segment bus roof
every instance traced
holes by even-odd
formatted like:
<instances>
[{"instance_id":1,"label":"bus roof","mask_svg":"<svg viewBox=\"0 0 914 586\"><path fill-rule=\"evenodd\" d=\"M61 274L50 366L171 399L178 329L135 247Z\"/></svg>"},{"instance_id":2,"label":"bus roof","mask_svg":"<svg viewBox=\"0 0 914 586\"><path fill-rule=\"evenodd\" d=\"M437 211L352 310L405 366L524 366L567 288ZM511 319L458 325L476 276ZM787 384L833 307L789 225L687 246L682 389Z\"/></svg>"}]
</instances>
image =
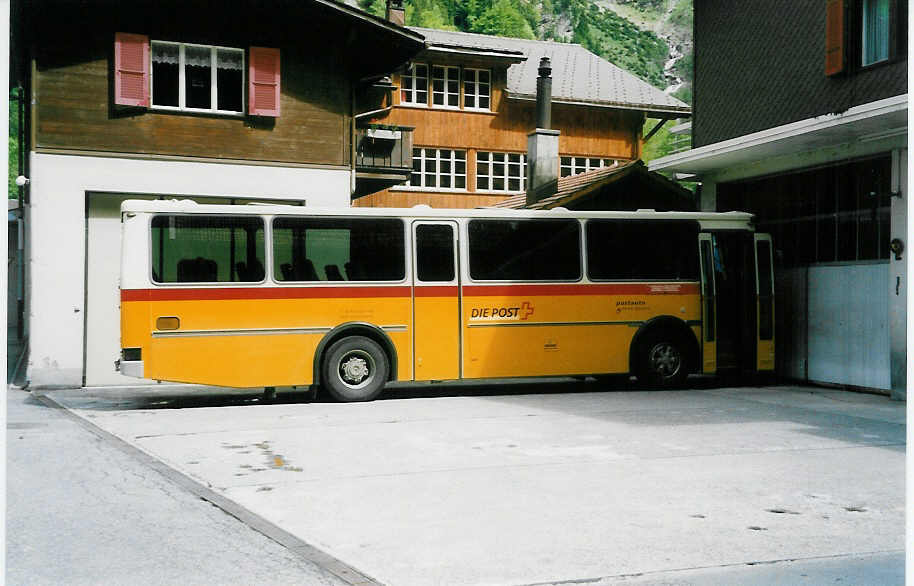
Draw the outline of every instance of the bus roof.
<instances>
[{"instance_id":1,"label":"bus roof","mask_svg":"<svg viewBox=\"0 0 914 586\"><path fill-rule=\"evenodd\" d=\"M255 203L235 205L199 203L191 200L129 200L122 201L121 212L239 215L251 214L260 215L289 215L367 217L396 217L442 219L475 218L569 218L584 219L593 218L616 219L667 219L696 220L728 227L748 229L752 228L753 215L746 212L698 212L660 211L641 209L634 211L574 211L563 208L555 208L548 210L521 210L498 208L452 209L430 207L426 205L419 205L409 208L324 208L290 205Z\"/></svg>"}]
</instances>

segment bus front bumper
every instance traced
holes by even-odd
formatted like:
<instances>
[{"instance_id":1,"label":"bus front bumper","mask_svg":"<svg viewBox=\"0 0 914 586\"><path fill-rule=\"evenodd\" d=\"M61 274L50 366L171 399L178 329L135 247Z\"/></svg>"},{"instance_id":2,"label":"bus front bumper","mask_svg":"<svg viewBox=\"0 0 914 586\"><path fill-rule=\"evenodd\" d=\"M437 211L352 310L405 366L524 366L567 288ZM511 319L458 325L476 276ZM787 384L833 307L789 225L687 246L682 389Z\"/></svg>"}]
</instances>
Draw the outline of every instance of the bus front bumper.
<instances>
[{"instance_id":1,"label":"bus front bumper","mask_svg":"<svg viewBox=\"0 0 914 586\"><path fill-rule=\"evenodd\" d=\"M138 378L144 378L144 364L142 360L134 361L116 360L115 365L116 371L119 371L123 375Z\"/></svg>"}]
</instances>

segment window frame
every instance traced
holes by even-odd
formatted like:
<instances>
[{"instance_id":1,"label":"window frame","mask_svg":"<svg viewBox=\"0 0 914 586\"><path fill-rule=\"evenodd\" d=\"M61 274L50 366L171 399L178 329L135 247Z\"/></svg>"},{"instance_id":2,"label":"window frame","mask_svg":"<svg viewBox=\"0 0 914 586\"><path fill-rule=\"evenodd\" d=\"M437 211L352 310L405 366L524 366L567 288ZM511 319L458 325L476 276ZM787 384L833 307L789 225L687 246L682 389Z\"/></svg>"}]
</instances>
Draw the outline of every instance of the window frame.
<instances>
[{"instance_id":1,"label":"window frame","mask_svg":"<svg viewBox=\"0 0 914 586\"><path fill-rule=\"evenodd\" d=\"M430 87L430 77L429 72L430 64L426 63L411 63L409 67L400 75L400 96L399 103L404 106L413 107L429 107ZM425 90L420 90L416 89L416 81L419 79L425 79ZM425 95L424 102L417 101L416 96L420 91L424 91ZM425 67L425 76L420 76L415 73L418 67ZM411 79L411 88L407 89L404 86L404 79ZM404 92L408 92L412 99L405 102L403 98Z\"/></svg>"},{"instance_id":2,"label":"window frame","mask_svg":"<svg viewBox=\"0 0 914 586\"><path fill-rule=\"evenodd\" d=\"M492 69L480 68L463 67L463 80L462 84L463 92L463 109L469 111L488 112L492 112ZM466 105L466 99L467 95L473 96L477 105L471 107ZM488 107L483 107L477 106L481 97L485 97L489 103ZM478 75L483 72L486 72L489 77L489 82L481 82ZM473 79L471 80L467 77L467 72L473 72ZM480 91L482 86L486 86L486 92L484 96ZM466 91L470 85L474 90L471 94Z\"/></svg>"},{"instance_id":3,"label":"window frame","mask_svg":"<svg viewBox=\"0 0 914 586\"><path fill-rule=\"evenodd\" d=\"M476 151L475 156L476 181L475 190L476 193L511 194L524 193L526 189L527 161L525 153L494 151ZM512 177L509 173L510 166L519 164L513 163L508 160L511 155L518 155L520 158L520 169L521 175L518 177ZM498 163L494 160L494 155L502 155L506 158L501 164L505 165L505 174L497 177L494 173L494 165ZM509 189L510 179L519 179L520 185L520 189L516 190ZM499 178L504 180L504 189L497 189L493 187L494 180ZM479 188L479 181L482 176L488 178L488 187L484 188ZM488 165L488 174L480 175L479 168L480 163ZM480 155L488 155L488 161L480 161Z\"/></svg>"},{"instance_id":4,"label":"window frame","mask_svg":"<svg viewBox=\"0 0 914 586\"><path fill-rule=\"evenodd\" d=\"M867 0L845 0L845 8L844 15L845 23L843 31L844 36L843 47L845 53L843 69L838 74L852 75L907 60L907 18L908 11L907 0L889 0L888 41L888 54L886 58L864 65L864 5Z\"/></svg>"},{"instance_id":5,"label":"window frame","mask_svg":"<svg viewBox=\"0 0 914 586\"><path fill-rule=\"evenodd\" d=\"M197 287L201 286L214 287L248 287L265 284L272 277L270 268L271 256L271 234L268 230L271 224L266 217L256 214L246 215L224 214L200 214L176 212L161 212L150 214L148 222L149 253L148 257L149 263L148 281L155 287ZM262 261L264 273L263 279L256 281L167 281L155 280L154 275L154 221L159 217L190 218L203 219L201 218L256 219L261 222L263 237ZM236 267L229 267L230 275L236 271Z\"/></svg>"},{"instance_id":6,"label":"window frame","mask_svg":"<svg viewBox=\"0 0 914 586\"><path fill-rule=\"evenodd\" d=\"M887 3L888 13L885 34L886 53L885 57L874 61L866 62L868 12L867 11L867 4L881 0L860 0L854 21L858 29L855 40L858 45L856 60L856 66L861 69L865 69L883 64L894 60L896 51L894 45L897 41L895 22L898 16L897 11L897 3L892 0L883 0Z\"/></svg>"},{"instance_id":7,"label":"window frame","mask_svg":"<svg viewBox=\"0 0 914 586\"><path fill-rule=\"evenodd\" d=\"M701 278L699 235L703 231L700 222L691 219L611 218L588 218L584 223L582 231L584 240L583 247L583 254L585 258L585 274L590 283L688 283L699 282ZM675 236L683 239L675 244L687 244L689 248L682 248L673 253L683 255L679 260L685 260L688 268L694 271L690 277L646 276L642 275L625 277L599 277L594 275L594 270L603 270L603 265L591 261L601 260L595 255L591 255L591 245L599 249L600 243L591 240L592 229L597 229L601 225L612 225L614 224L624 225L626 229L649 228L643 232L649 234L659 226L667 227L672 225L674 233L680 231ZM643 233L637 241L630 242L632 247L644 246ZM627 261L628 266L636 266L634 261Z\"/></svg>"},{"instance_id":8,"label":"window frame","mask_svg":"<svg viewBox=\"0 0 914 586\"><path fill-rule=\"evenodd\" d=\"M561 284L572 284L586 282L587 268L584 235L585 225L580 219L572 218L511 218L485 217L483 218L470 218L465 222L466 246L466 265L465 269L469 282L485 284L508 283L538 283ZM473 223L516 222L528 223L549 223L575 225L577 234L575 239L578 255L578 274L576 278L570 279L535 279L531 280L503 279L487 279L477 278L472 275L474 267L472 227Z\"/></svg>"},{"instance_id":9,"label":"window frame","mask_svg":"<svg viewBox=\"0 0 914 586\"><path fill-rule=\"evenodd\" d=\"M409 226L406 218L399 216L358 216L277 214L268 218L269 238L265 243L269 254L270 271L268 275L272 284L292 287L309 286L356 287L367 285L392 286L409 282L411 278L411 263L410 259L412 254L409 235L407 231ZM275 225L277 221L289 219L307 221L345 221L352 222L378 220L397 221L400 225L399 233L401 237L403 277L397 280L390 279L322 280L281 280L276 270L276 256Z\"/></svg>"},{"instance_id":10,"label":"window frame","mask_svg":"<svg viewBox=\"0 0 914 586\"><path fill-rule=\"evenodd\" d=\"M606 168L618 164L618 159L580 155L560 155L559 160L559 178L573 176L598 169ZM601 161L599 166L594 166L589 163L593 160ZM565 169L571 170L567 176L562 173ZM567 166L564 162L568 158L570 162ZM578 160L584 160L583 164L578 164Z\"/></svg>"},{"instance_id":11,"label":"window frame","mask_svg":"<svg viewBox=\"0 0 914 586\"><path fill-rule=\"evenodd\" d=\"M442 65L430 64L429 80L431 89L429 92L429 106L435 109L458 110L462 109L461 88L462 75L461 74L462 67L455 65ZM448 83L455 80L457 88L456 93L448 91ZM435 99L436 95L442 95L444 104L435 104ZM448 105L448 98L452 95L456 97L456 105ZM435 77L435 68L443 70L444 77ZM441 81L443 90L439 91L435 89L435 81ZM447 74L452 71L456 74L453 80Z\"/></svg>"},{"instance_id":12,"label":"window frame","mask_svg":"<svg viewBox=\"0 0 914 586\"><path fill-rule=\"evenodd\" d=\"M204 114L213 114L230 117L244 117L246 101L245 96L247 88L247 53L244 48L155 40L150 40L149 62L149 110L173 112L182 112ZM186 107L185 51L187 47L210 49L211 87L211 103L215 106L210 109ZM155 79L153 53L156 45L164 45L177 46L179 51L178 72L178 106L158 105L154 103L154 95ZM218 52L221 50L241 53L242 58L240 91L241 97L241 111L218 110Z\"/></svg>"},{"instance_id":13,"label":"window frame","mask_svg":"<svg viewBox=\"0 0 914 586\"><path fill-rule=\"evenodd\" d=\"M422 151L420 168L419 172L411 171L410 178L407 182L397 187L398 189L420 191L455 192L468 192L467 175L467 149L454 149L431 147L413 147L413 161L415 165L416 151ZM456 184L456 179L462 176L464 187L440 187L440 164L442 160L449 161L451 165L451 171L449 175L452 185ZM426 175L430 174L426 169L426 163L429 159L436 161L435 170L436 186L425 186ZM464 173L457 173L456 168L458 161L462 161L464 165ZM412 178L415 174L420 176L420 185L412 185ZM442 159L441 151L451 152L450 159ZM424 155L429 151L435 151L434 159ZM457 153L463 153L463 159L457 158Z\"/></svg>"}]
</instances>

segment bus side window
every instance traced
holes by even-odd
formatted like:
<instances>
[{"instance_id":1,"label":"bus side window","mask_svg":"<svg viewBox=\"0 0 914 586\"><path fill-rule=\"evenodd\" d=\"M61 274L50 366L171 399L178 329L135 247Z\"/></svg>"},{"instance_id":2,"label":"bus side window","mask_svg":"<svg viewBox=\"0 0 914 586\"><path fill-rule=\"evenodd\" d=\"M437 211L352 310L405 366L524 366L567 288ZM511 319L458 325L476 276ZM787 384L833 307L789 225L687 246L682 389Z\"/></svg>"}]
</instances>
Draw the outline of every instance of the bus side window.
<instances>
[{"instance_id":1,"label":"bus side window","mask_svg":"<svg viewBox=\"0 0 914 586\"><path fill-rule=\"evenodd\" d=\"M299 281L314 281L319 280L312 261L307 258L296 258L292 264L292 280Z\"/></svg>"},{"instance_id":2,"label":"bus side window","mask_svg":"<svg viewBox=\"0 0 914 586\"><path fill-rule=\"evenodd\" d=\"M403 221L398 219L374 218L278 217L273 220L273 250L275 278L279 281L379 281L402 280L405 276L405 242Z\"/></svg>"},{"instance_id":3,"label":"bus side window","mask_svg":"<svg viewBox=\"0 0 914 586\"><path fill-rule=\"evenodd\" d=\"M216 262L210 259L205 259L201 257L191 259L181 259L177 264L177 282L216 282L218 272Z\"/></svg>"},{"instance_id":4,"label":"bus side window","mask_svg":"<svg viewBox=\"0 0 914 586\"><path fill-rule=\"evenodd\" d=\"M263 265L255 258L248 263L240 262L236 264L237 273L240 281L261 281L265 275Z\"/></svg>"},{"instance_id":5,"label":"bus side window","mask_svg":"<svg viewBox=\"0 0 914 586\"><path fill-rule=\"evenodd\" d=\"M593 219L586 222L586 248L588 259L588 277L593 280L699 280L698 256L696 246L699 224L693 221L669 220L631 220Z\"/></svg>"},{"instance_id":6,"label":"bus side window","mask_svg":"<svg viewBox=\"0 0 914 586\"><path fill-rule=\"evenodd\" d=\"M470 276L475 280L514 281L578 281L581 277L580 225L577 220L488 220L471 220L468 225Z\"/></svg>"},{"instance_id":7,"label":"bus side window","mask_svg":"<svg viewBox=\"0 0 914 586\"><path fill-rule=\"evenodd\" d=\"M164 283L219 282L257 282L264 278L264 221L258 217L242 217L190 215L159 215L152 218L151 276L154 282Z\"/></svg>"},{"instance_id":8,"label":"bus side window","mask_svg":"<svg viewBox=\"0 0 914 586\"><path fill-rule=\"evenodd\" d=\"M340 281L344 280L342 275L337 265L333 264L334 265L326 265L324 269L327 280L332 281Z\"/></svg>"}]
</instances>

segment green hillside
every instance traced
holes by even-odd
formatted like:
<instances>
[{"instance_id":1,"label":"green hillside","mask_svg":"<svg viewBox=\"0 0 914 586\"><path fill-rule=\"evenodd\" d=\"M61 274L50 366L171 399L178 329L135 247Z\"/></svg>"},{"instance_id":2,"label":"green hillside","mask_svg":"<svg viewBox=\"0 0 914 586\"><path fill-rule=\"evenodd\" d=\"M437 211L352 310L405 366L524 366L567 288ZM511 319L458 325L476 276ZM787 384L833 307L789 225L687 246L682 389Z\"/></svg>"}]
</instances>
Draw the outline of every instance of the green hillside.
<instances>
[{"instance_id":1,"label":"green hillside","mask_svg":"<svg viewBox=\"0 0 914 586\"><path fill-rule=\"evenodd\" d=\"M666 63L677 50L669 41L681 45L684 36L691 51L691 0L599 0L599 4L588 0L405 0L406 25L532 39L544 39L578 43L600 56L662 89L670 85L669 74L689 83L692 73L675 67L665 73ZM359 0L361 8L382 17L385 11L385 0Z\"/></svg>"}]
</instances>

